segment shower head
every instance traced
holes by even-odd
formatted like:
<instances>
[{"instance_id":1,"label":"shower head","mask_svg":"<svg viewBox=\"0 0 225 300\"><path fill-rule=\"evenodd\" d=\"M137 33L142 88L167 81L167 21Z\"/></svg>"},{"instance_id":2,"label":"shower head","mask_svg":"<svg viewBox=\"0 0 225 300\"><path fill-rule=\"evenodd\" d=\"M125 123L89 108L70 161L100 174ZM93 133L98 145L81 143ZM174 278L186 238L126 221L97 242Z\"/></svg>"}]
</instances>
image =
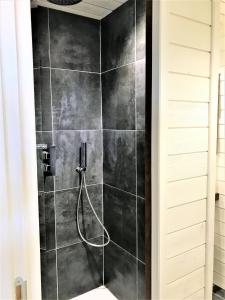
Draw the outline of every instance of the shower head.
<instances>
[{"instance_id":1,"label":"shower head","mask_svg":"<svg viewBox=\"0 0 225 300\"><path fill-rule=\"evenodd\" d=\"M66 5L64 6L68 5L72 5L77 4L83 0L47 0L50 2L57 5Z\"/></svg>"}]
</instances>

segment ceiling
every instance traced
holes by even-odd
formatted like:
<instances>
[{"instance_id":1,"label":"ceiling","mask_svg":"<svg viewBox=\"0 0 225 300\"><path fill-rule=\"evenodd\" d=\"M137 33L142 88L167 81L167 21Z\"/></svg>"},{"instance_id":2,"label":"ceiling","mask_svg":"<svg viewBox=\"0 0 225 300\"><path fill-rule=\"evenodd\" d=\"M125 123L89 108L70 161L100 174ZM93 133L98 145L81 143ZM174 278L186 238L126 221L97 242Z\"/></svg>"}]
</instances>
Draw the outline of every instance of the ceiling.
<instances>
[{"instance_id":1,"label":"ceiling","mask_svg":"<svg viewBox=\"0 0 225 300\"><path fill-rule=\"evenodd\" d=\"M112 12L112 11L116 9L124 3L128 1L126 0L84 0L81 2L77 4L68 6L62 6L56 5L51 3L46 0L32 0L32 7L39 6L37 5L42 6L54 9L63 11L96 19L100 20Z\"/></svg>"}]
</instances>

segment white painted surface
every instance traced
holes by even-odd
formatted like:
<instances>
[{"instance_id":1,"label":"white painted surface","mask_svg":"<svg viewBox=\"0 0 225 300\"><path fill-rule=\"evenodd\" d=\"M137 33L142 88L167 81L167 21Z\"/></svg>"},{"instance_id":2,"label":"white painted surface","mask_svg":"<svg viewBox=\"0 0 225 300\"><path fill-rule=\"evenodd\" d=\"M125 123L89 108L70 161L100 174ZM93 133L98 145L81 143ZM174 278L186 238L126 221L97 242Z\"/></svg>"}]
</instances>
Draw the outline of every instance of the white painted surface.
<instances>
[{"instance_id":1,"label":"white painted surface","mask_svg":"<svg viewBox=\"0 0 225 300\"><path fill-rule=\"evenodd\" d=\"M32 43L31 30L30 2L25 0L9 0L0 2L0 123L0 211L0 235L1 239L0 260L0 299L16 299L15 294L15 280L18 276L27 282L27 299L37 300L41 299L40 256L38 204L36 154L35 119L33 75Z\"/></svg>"},{"instance_id":2,"label":"white painted surface","mask_svg":"<svg viewBox=\"0 0 225 300\"><path fill-rule=\"evenodd\" d=\"M158 262L158 269L152 273L157 275L157 282L154 281L153 287L154 299L211 299L213 278L214 220L216 169L216 141L217 93L217 66L216 59L218 55L216 44L216 38L218 31L217 23L219 14L217 1L205 0L200 1L192 0L185 1L175 0L161 1L154 1L159 22L153 23L160 33L160 38L155 40L158 44L158 53L153 51L153 61L157 60L158 68L153 69L153 134L156 129L158 137L153 140L153 173L158 175L158 180L154 180L152 197L158 204L153 206L153 232L158 229L158 252L153 252L153 269ZM160 88L158 94L154 91L156 87ZM158 103L154 103L155 98ZM154 154L158 151L158 155Z\"/></svg>"},{"instance_id":3,"label":"white painted surface","mask_svg":"<svg viewBox=\"0 0 225 300\"><path fill-rule=\"evenodd\" d=\"M93 299L100 300L117 300L117 299L108 289L103 286L98 288L97 288L80 296L76 297L70 300L95 300Z\"/></svg>"},{"instance_id":4,"label":"white painted surface","mask_svg":"<svg viewBox=\"0 0 225 300\"><path fill-rule=\"evenodd\" d=\"M74 5L66 6L61 5L56 5L47 1L48 0L33 0L32 2L33 6L37 6L37 5L54 9L59 10L66 12L83 16L95 19L100 20L105 17L120 6L126 2L128 1L126 0L109 0L111 1L105 0L81 0L83 1Z\"/></svg>"}]
</instances>

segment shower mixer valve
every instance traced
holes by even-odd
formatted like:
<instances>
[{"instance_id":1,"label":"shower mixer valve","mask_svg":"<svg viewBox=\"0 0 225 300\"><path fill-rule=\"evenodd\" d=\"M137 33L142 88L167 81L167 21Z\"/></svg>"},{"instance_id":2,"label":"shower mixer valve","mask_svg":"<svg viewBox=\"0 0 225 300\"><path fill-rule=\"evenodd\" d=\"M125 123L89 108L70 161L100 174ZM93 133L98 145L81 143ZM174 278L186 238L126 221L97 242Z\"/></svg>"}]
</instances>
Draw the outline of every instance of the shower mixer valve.
<instances>
[{"instance_id":1,"label":"shower mixer valve","mask_svg":"<svg viewBox=\"0 0 225 300\"><path fill-rule=\"evenodd\" d=\"M76 169L76 173L77 171L80 175L83 172L85 172L87 168L87 143L81 143L81 145L79 153L80 154L79 157L79 161L80 159L79 165Z\"/></svg>"}]
</instances>

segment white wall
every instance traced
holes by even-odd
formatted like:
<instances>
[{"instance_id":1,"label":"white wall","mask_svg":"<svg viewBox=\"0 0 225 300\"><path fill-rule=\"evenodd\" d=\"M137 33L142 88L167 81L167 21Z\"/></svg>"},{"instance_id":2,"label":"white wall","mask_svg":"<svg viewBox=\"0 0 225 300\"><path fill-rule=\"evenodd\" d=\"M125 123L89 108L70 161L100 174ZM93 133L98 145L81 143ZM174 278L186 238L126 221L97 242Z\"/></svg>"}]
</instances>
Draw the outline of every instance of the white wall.
<instances>
[{"instance_id":1,"label":"white wall","mask_svg":"<svg viewBox=\"0 0 225 300\"><path fill-rule=\"evenodd\" d=\"M219 104L218 123L218 130L217 153L217 183L216 190L219 195L219 199L216 203L215 216L215 238L214 261L214 283L225 290L225 1L221 1L220 4L220 65L221 69L220 80L220 92L219 90L220 98Z\"/></svg>"},{"instance_id":2,"label":"white wall","mask_svg":"<svg viewBox=\"0 0 225 300\"><path fill-rule=\"evenodd\" d=\"M153 174L157 179L153 179L153 261L153 274L157 279L153 281L153 299L211 299L211 295L213 268L213 216L215 188L214 189L215 177L216 137L216 110L217 96L213 95L215 85L214 80L213 35L214 25L212 16L214 2L207 0L194 0L184 1L154 1L153 16L155 12L154 26L158 26L159 34L159 39L153 34L153 59L157 60L159 64L153 62L153 156ZM213 183L209 184L208 175ZM210 126L213 119L215 126ZM155 92L158 87L159 93ZM158 245L154 246L155 241Z\"/></svg>"}]
</instances>

